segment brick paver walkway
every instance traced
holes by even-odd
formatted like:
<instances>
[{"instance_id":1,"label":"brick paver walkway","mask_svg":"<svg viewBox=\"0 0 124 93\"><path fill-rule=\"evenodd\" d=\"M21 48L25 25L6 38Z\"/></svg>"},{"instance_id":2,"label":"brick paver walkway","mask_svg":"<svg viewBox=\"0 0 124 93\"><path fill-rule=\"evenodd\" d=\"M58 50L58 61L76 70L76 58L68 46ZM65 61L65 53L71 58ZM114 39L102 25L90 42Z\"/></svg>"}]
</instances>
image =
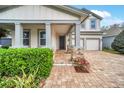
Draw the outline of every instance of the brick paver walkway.
<instances>
[{"instance_id":1,"label":"brick paver walkway","mask_svg":"<svg viewBox=\"0 0 124 93\"><path fill-rule=\"evenodd\" d=\"M124 87L124 56L122 55L120 55L112 54L100 51L91 51L89 52L85 52L85 56L90 63L91 64L91 68L92 72L88 73L77 73L74 68L73 66L59 66L55 65L52 69L52 71L50 75L46 81L45 88L102 88L106 87L107 88Z\"/></svg>"},{"instance_id":2,"label":"brick paver walkway","mask_svg":"<svg viewBox=\"0 0 124 93\"><path fill-rule=\"evenodd\" d=\"M56 51L58 52L54 54L54 64L71 64L72 62L70 60L71 55L66 53L64 52L66 51Z\"/></svg>"}]
</instances>

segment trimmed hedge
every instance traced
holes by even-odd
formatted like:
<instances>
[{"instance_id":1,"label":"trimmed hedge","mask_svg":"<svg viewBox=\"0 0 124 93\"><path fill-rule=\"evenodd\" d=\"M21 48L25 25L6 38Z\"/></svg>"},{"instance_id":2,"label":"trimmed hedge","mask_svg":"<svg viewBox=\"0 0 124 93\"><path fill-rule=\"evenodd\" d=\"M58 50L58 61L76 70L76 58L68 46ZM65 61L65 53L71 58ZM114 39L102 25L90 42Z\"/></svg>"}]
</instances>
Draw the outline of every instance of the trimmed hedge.
<instances>
[{"instance_id":1,"label":"trimmed hedge","mask_svg":"<svg viewBox=\"0 0 124 93\"><path fill-rule=\"evenodd\" d=\"M3 76L12 77L16 75L22 75L22 70L20 69L24 69L25 73L29 75L29 74L34 72L37 68L39 68L36 76L38 79L45 78L49 76L52 66L53 62L53 53L51 49L45 48L21 48L19 49L0 49L0 76Z\"/></svg>"}]
</instances>

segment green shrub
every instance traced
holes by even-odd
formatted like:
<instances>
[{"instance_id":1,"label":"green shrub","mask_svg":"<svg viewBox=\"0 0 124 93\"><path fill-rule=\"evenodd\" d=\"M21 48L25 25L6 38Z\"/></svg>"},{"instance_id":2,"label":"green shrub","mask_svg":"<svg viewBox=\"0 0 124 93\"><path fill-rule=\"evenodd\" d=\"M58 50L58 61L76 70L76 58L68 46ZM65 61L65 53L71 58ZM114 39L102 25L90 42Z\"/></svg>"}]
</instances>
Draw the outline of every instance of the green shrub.
<instances>
[{"instance_id":1,"label":"green shrub","mask_svg":"<svg viewBox=\"0 0 124 93\"><path fill-rule=\"evenodd\" d=\"M30 88L37 87L35 82L36 78L36 75L39 68L37 68L32 75L32 73L28 74L30 75L26 75L26 74L22 68L22 73L23 73L22 77L20 77L16 75L15 78L14 80L13 78L14 83L16 84L16 88Z\"/></svg>"},{"instance_id":2,"label":"green shrub","mask_svg":"<svg viewBox=\"0 0 124 93\"><path fill-rule=\"evenodd\" d=\"M20 69L24 69L24 71L28 76L31 72L32 73L37 69L35 68L39 67L39 71L38 69L36 76L37 80L40 80L42 78L47 78L49 76L52 66L53 58L52 60L53 55L52 50L47 48L22 48L18 49L0 49L0 76L4 76L11 77L16 76L14 75L22 76L22 70Z\"/></svg>"},{"instance_id":3,"label":"green shrub","mask_svg":"<svg viewBox=\"0 0 124 93\"><path fill-rule=\"evenodd\" d=\"M14 77L4 77L0 78L0 88L9 88L7 87L12 88L16 88L14 87L19 88L28 88L39 87L36 85L38 85L36 81L38 81L36 79L36 75L38 71L39 67L33 72L35 73L31 73L28 75L26 74L22 68L22 74L23 72L22 76L17 76L17 75Z\"/></svg>"},{"instance_id":4,"label":"green shrub","mask_svg":"<svg viewBox=\"0 0 124 93\"><path fill-rule=\"evenodd\" d=\"M123 54L124 54L124 47L123 49L119 49L118 51Z\"/></svg>"},{"instance_id":5,"label":"green shrub","mask_svg":"<svg viewBox=\"0 0 124 93\"><path fill-rule=\"evenodd\" d=\"M119 52L124 54L124 31L123 31L117 36L116 37L113 42L111 46L113 49Z\"/></svg>"},{"instance_id":6,"label":"green shrub","mask_svg":"<svg viewBox=\"0 0 124 93\"><path fill-rule=\"evenodd\" d=\"M15 79L12 77L3 77L1 78L0 79L0 88L12 88L16 87L16 84L13 80Z\"/></svg>"},{"instance_id":7,"label":"green shrub","mask_svg":"<svg viewBox=\"0 0 124 93\"><path fill-rule=\"evenodd\" d=\"M1 48L5 49L9 49L9 45L2 45Z\"/></svg>"}]
</instances>

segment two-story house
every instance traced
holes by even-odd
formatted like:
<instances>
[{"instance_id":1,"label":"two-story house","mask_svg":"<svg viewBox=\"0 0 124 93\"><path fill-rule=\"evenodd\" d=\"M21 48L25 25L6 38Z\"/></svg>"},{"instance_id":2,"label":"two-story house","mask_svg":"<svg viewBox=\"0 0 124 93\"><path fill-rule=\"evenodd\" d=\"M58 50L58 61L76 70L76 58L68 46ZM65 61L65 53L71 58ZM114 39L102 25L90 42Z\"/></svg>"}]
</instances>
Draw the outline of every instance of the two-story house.
<instances>
[{"instance_id":1,"label":"two-story house","mask_svg":"<svg viewBox=\"0 0 124 93\"><path fill-rule=\"evenodd\" d=\"M102 33L100 30L100 22L102 19L100 16L95 14L88 10L84 9L81 10L79 9L68 6L54 5L24 5L20 6L7 6L0 8L0 27L3 28L8 29L12 31L12 47L15 48L28 47L32 48L43 47L47 47L52 49L55 50L67 49L67 46L73 46L77 48L81 48L85 50L102 50Z\"/></svg>"}]
</instances>

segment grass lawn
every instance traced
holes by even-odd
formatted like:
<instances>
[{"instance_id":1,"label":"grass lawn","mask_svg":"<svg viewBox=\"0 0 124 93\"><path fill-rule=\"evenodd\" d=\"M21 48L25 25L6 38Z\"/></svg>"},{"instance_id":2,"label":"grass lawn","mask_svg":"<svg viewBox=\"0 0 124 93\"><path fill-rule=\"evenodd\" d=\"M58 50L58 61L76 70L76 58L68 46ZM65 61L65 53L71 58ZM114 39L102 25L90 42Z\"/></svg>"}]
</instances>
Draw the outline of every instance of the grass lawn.
<instances>
[{"instance_id":1,"label":"grass lawn","mask_svg":"<svg viewBox=\"0 0 124 93\"><path fill-rule=\"evenodd\" d=\"M104 48L103 51L115 54L119 54L121 53L112 49L110 49Z\"/></svg>"}]
</instances>

